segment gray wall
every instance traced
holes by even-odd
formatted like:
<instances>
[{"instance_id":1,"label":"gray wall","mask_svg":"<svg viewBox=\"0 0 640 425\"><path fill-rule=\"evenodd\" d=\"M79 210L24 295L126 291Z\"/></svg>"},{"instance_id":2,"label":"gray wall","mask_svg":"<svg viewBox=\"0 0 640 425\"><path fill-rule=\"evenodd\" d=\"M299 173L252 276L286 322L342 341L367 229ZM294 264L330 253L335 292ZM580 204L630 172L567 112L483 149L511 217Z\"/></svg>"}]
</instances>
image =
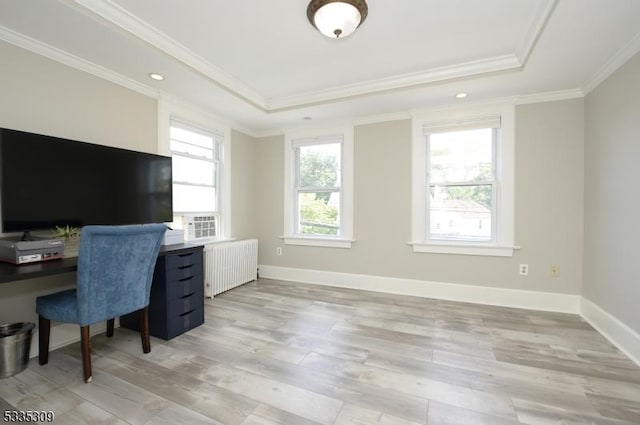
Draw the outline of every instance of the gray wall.
<instances>
[{"instance_id":1,"label":"gray wall","mask_svg":"<svg viewBox=\"0 0 640 425\"><path fill-rule=\"evenodd\" d=\"M157 105L155 100L5 43L0 42L0 127L10 128L153 153L157 152ZM46 292L54 292L68 285L74 285L75 274L71 273L65 275L0 284L0 323L35 320L35 297Z\"/></svg>"},{"instance_id":2,"label":"gray wall","mask_svg":"<svg viewBox=\"0 0 640 425\"><path fill-rule=\"evenodd\" d=\"M256 200L259 210L256 222L260 244L260 264L277 266L467 284L574 294L581 293L581 270L582 238L584 107L582 99L522 106L516 109L516 243L523 247L512 258L414 253L407 243L410 239L411 177L411 124L409 120L393 121L355 127L354 166L354 234L356 241L351 249L323 248L282 245L283 225L283 136L258 139L256 147ZM529 263L529 277L518 276L518 263ZM560 277L551 278L550 265L560 266ZM278 246L284 247L282 257L274 255Z\"/></svg>"},{"instance_id":3,"label":"gray wall","mask_svg":"<svg viewBox=\"0 0 640 425\"><path fill-rule=\"evenodd\" d=\"M153 153L157 152L157 101L117 85L63 65L0 41L0 127L10 128L94 143Z\"/></svg>"},{"instance_id":4,"label":"gray wall","mask_svg":"<svg viewBox=\"0 0 640 425\"><path fill-rule=\"evenodd\" d=\"M158 106L156 100L0 41L0 127L11 128L100 144L153 153L158 152ZM254 215L254 185L255 139L236 131L231 132L231 235L236 238L256 238ZM0 284L0 323L30 320L35 320L35 297L40 294L57 291L66 286L74 284L75 275L71 273L66 275Z\"/></svg>"},{"instance_id":5,"label":"gray wall","mask_svg":"<svg viewBox=\"0 0 640 425\"><path fill-rule=\"evenodd\" d=\"M254 215L255 217L254 191L255 173L255 139L242 133L232 130L231 135L231 236L238 239L256 238Z\"/></svg>"},{"instance_id":6,"label":"gray wall","mask_svg":"<svg viewBox=\"0 0 640 425\"><path fill-rule=\"evenodd\" d=\"M232 236L239 238L260 238L260 264L520 289L525 289L583 295L640 332L640 317L635 304L640 297L640 272L634 263L633 241L639 238L636 223L640 206L633 189L637 172L636 159L640 157L640 122L637 118L640 65L638 54L585 99L517 106L516 112L516 243L523 247L510 258L423 254L414 254L406 243L410 237L410 171L411 127L408 119L355 127L355 243L350 250L282 245L283 223L283 136L256 139L236 131L231 131ZM0 41L0 126L150 152L157 152L157 101ZM0 322L33 318L33 297L39 292L59 289L67 276L0 285ZM524 278L517 274L518 263L529 263L530 275ZM560 278L550 276L550 265L560 266ZM283 257L274 255L277 246L283 246Z\"/></svg>"},{"instance_id":7,"label":"gray wall","mask_svg":"<svg viewBox=\"0 0 640 425\"><path fill-rule=\"evenodd\" d=\"M584 296L591 301L635 330L640 333L640 268L638 264L638 242L640 238L640 199L638 188L640 174L640 54L639 53L586 97L586 116L585 211Z\"/></svg>"}]
</instances>

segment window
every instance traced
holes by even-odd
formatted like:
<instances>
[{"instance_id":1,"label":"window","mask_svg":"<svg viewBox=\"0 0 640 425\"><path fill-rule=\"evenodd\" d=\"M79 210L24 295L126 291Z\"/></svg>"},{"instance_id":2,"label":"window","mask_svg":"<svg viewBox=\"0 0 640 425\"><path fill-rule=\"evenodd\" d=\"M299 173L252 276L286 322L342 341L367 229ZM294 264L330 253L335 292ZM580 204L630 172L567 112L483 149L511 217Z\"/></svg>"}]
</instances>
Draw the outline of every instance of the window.
<instances>
[{"instance_id":1,"label":"window","mask_svg":"<svg viewBox=\"0 0 640 425\"><path fill-rule=\"evenodd\" d=\"M285 163L287 168L285 175L285 243L290 244L348 248L352 243L352 160L353 142L352 129L343 129L323 135L290 134L285 137Z\"/></svg>"},{"instance_id":2,"label":"window","mask_svg":"<svg viewBox=\"0 0 640 425\"><path fill-rule=\"evenodd\" d=\"M169 145L173 161L173 193L174 227L189 229L188 239L199 238L218 238L220 234L220 171L221 167L220 158L222 135L190 126L173 120L169 130L170 135Z\"/></svg>"},{"instance_id":3,"label":"window","mask_svg":"<svg viewBox=\"0 0 640 425\"><path fill-rule=\"evenodd\" d=\"M296 173L295 201L296 205L295 233L301 235L319 235L340 236L341 185L341 156L342 144L339 142L295 147Z\"/></svg>"},{"instance_id":4,"label":"window","mask_svg":"<svg viewBox=\"0 0 640 425\"><path fill-rule=\"evenodd\" d=\"M495 211L496 186L495 173L495 149L498 123L492 127L470 130L425 134L427 146L427 171L426 175L428 215L427 230L427 239L472 242L496 241L494 220L496 216ZM449 223L445 229L441 224L445 222Z\"/></svg>"},{"instance_id":5,"label":"window","mask_svg":"<svg viewBox=\"0 0 640 425\"><path fill-rule=\"evenodd\" d=\"M513 249L513 198L514 178L513 105L499 105L467 111L443 111L414 118L413 155L413 184L412 233L414 252L431 252L457 254L511 256Z\"/></svg>"}]
</instances>

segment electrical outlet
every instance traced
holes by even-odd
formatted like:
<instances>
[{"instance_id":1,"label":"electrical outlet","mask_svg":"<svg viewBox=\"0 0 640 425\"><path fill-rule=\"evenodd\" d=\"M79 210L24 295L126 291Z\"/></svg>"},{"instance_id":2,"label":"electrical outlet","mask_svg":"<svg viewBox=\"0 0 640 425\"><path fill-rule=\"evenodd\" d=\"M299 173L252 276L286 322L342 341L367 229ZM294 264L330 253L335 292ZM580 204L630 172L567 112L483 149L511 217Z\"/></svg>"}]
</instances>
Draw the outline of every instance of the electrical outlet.
<instances>
[{"instance_id":1,"label":"electrical outlet","mask_svg":"<svg viewBox=\"0 0 640 425\"><path fill-rule=\"evenodd\" d=\"M559 267L555 265L552 265L550 269L550 270L551 277L558 277L560 276Z\"/></svg>"},{"instance_id":2,"label":"electrical outlet","mask_svg":"<svg viewBox=\"0 0 640 425\"><path fill-rule=\"evenodd\" d=\"M524 276L528 275L528 270L529 272L528 265L529 264L520 264L519 267L519 274Z\"/></svg>"},{"instance_id":3,"label":"electrical outlet","mask_svg":"<svg viewBox=\"0 0 640 425\"><path fill-rule=\"evenodd\" d=\"M276 255L278 256L282 256L282 247L277 247L276 250Z\"/></svg>"}]
</instances>

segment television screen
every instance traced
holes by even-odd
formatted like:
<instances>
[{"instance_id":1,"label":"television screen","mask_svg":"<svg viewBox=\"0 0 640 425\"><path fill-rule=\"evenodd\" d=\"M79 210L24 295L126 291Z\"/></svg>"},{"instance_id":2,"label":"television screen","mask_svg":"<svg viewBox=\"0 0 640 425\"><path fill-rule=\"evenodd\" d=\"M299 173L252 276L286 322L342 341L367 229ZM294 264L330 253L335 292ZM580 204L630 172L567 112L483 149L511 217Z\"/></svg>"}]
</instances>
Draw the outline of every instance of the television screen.
<instances>
[{"instance_id":1,"label":"television screen","mask_svg":"<svg viewBox=\"0 0 640 425\"><path fill-rule=\"evenodd\" d=\"M11 232L52 229L56 226L68 226L79 227L92 224L119 225L172 221L172 179L171 158L167 157L7 129L0 129L0 211L2 218L2 232Z\"/></svg>"}]
</instances>

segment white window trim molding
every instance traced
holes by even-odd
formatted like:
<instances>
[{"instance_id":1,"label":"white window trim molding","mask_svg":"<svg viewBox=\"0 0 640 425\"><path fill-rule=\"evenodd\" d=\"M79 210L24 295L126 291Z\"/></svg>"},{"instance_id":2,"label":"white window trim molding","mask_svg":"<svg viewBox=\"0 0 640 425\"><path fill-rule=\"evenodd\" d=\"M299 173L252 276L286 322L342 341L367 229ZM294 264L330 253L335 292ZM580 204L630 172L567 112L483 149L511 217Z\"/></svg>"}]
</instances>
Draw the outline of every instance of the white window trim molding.
<instances>
[{"instance_id":1,"label":"white window trim molding","mask_svg":"<svg viewBox=\"0 0 640 425\"><path fill-rule=\"evenodd\" d=\"M509 257L513 256L513 251L521 248L518 246L502 246L495 244L486 244L482 245L476 244L465 244L461 242L453 243L442 243L420 242L409 242L408 244L413 246L413 251L417 253L434 253L447 254L470 255L498 256Z\"/></svg>"},{"instance_id":2,"label":"white window trim molding","mask_svg":"<svg viewBox=\"0 0 640 425\"><path fill-rule=\"evenodd\" d=\"M354 133L353 126L342 126L339 127L303 130L285 133L284 142L284 164L285 168L284 179L284 234L281 238L285 244L293 245L341 248L350 248L353 241L353 165ZM293 144L295 140L318 137L320 138L333 135L342 135L342 170L341 194L342 198L341 213L341 233L340 237L314 236L303 236L295 234L294 215L294 202L293 195L295 187L295 178L296 174Z\"/></svg>"},{"instance_id":3,"label":"white window trim molding","mask_svg":"<svg viewBox=\"0 0 640 425\"><path fill-rule=\"evenodd\" d=\"M520 248L514 245L515 207L515 107L513 102L506 102L427 112L412 113L412 230L410 243L415 253L432 253L493 256L513 256L513 250ZM452 128L485 118L492 116L501 116L500 140L497 152L497 167L496 172L499 177L497 196L500 200L496 210L498 227L495 242L487 243L441 242L427 239L426 232L426 189L425 181L426 171L426 143L424 133L425 124L435 127Z\"/></svg>"},{"instance_id":4,"label":"white window trim molding","mask_svg":"<svg viewBox=\"0 0 640 425\"><path fill-rule=\"evenodd\" d=\"M354 240L339 237L334 238L330 237L315 237L311 236L307 237L297 236L282 236L281 238L286 245L291 245L323 247L340 248L350 248Z\"/></svg>"},{"instance_id":5,"label":"white window trim molding","mask_svg":"<svg viewBox=\"0 0 640 425\"><path fill-rule=\"evenodd\" d=\"M222 124L214 117L196 107L179 102L169 100L161 97L158 101L158 153L162 155L171 156L170 143L170 127L172 119L181 122L213 131L222 134L223 138L220 148L219 157L222 170L218 184L221 191L221 207L219 212L221 218L218 241L226 241L233 240L231 233L231 127Z\"/></svg>"}]
</instances>

